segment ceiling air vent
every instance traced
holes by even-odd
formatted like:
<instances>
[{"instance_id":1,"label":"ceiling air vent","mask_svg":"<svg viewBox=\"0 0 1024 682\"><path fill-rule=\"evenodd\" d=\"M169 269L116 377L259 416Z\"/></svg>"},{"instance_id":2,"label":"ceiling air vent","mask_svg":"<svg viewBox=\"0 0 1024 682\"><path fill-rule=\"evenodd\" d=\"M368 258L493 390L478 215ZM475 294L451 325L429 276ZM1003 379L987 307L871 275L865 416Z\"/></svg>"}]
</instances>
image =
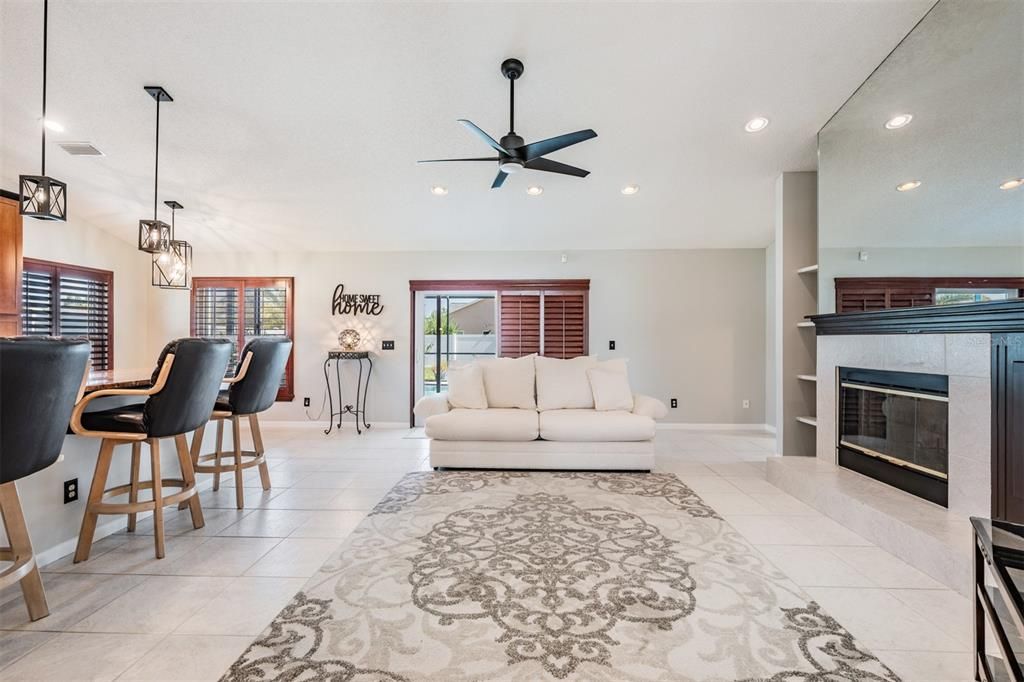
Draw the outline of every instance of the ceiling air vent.
<instances>
[{"instance_id":1,"label":"ceiling air vent","mask_svg":"<svg viewBox=\"0 0 1024 682\"><path fill-rule=\"evenodd\" d=\"M58 142L59 146L71 155L80 156L103 156L104 154L90 143L86 142Z\"/></svg>"}]
</instances>

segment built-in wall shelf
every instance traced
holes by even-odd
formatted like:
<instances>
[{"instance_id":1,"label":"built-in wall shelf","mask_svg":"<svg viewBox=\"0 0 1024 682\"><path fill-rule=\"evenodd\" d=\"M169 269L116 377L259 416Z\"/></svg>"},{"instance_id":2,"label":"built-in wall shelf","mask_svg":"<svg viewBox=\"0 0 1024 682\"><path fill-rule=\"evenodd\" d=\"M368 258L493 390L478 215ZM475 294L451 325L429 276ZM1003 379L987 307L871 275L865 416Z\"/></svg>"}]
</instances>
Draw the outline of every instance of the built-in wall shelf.
<instances>
[{"instance_id":1,"label":"built-in wall shelf","mask_svg":"<svg viewBox=\"0 0 1024 682\"><path fill-rule=\"evenodd\" d=\"M814 265L806 266L798 269L797 272L799 274L806 274L817 273L819 269L819 265L815 263Z\"/></svg>"},{"instance_id":2,"label":"built-in wall shelf","mask_svg":"<svg viewBox=\"0 0 1024 682\"><path fill-rule=\"evenodd\" d=\"M812 321L806 320L797 323L797 327L804 328L811 328L815 327L815 323Z\"/></svg>"},{"instance_id":3,"label":"built-in wall shelf","mask_svg":"<svg viewBox=\"0 0 1024 682\"><path fill-rule=\"evenodd\" d=\"M801 417L796 417L796 421L805 424L815 427L817 426L817 422L815 417L803 416L799 416Z\"/></svg>"},{"instance_id":4,"label":"built-in wall shelf","mask_svg":"<svg viewBox=\"0 0 1024 682\"><path fill-rule=\"evenodd\" d=\"M813 382L817 382L817 378L815 375L801 374L797 376L798 380Z\"/></svg>"}]
</instances>

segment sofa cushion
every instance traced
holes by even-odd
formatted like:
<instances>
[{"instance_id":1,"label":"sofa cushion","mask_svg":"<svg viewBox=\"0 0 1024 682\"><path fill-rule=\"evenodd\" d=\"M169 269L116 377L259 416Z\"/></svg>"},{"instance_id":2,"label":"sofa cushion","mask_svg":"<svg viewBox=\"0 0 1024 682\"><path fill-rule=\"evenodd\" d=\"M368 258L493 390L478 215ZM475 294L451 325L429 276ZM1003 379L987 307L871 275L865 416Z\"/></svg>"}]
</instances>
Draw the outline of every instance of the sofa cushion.
<instances>
[{"instance_id":1,"label":"sofa cushion","mask_svg":"<svg viewBox=\"0 0 1024 682\"><path fill-rule=\"evenodd\" d=\"M595 356L583 356L567 359L550 358L539 356L535 358L537 394L537 409L542 410L585 408L594 408L594 399L587 373L588 370L598 364Z\"/></svg>"},{"instance_id":2,"label":"sofa cushion","mask_svg":"<svg viewBox=\"0 0 1024 682\"><path fill-rule=\"evenodd\" d=\"M439 440L460 441L530 441L537 439L539 431L538 414L535 410L492 408L484 410L463 409L459 408L444 414L429 417L425 422L425 433L430 438Z\"/></svg>"},{"instance_id":3,"label":"sofa cushion","mask_svg":"<svg viewBox=\"0 0 1024 682\"><path fill-rule=\"evenodd\" d=\"M453 408L486 409L488 405L483 379L483 372L479 365L474 363L458 367L449 367L447 371L448 395L448 400Z\"/></svg>"},{"instance_id":4,"label":"sofa cushion","mask_svg":"<svg viewBox=\"0 0 1024 682\"><path fill-rule=\"evenodd\" d=\"M505 408L536 409L534 354L518 358L488 358L479 360L478 363L483 371L485 389L488 407L493 408Z\"/></svg>"},{"instance_id":5,"label":"sofa cushion","mask_svg":"<svg viewBox=\"0 0 1024 682\"><path fill-rule=\"evenodd\" d=\"M632 413L634 405L633 395L629 384L628 375L611 369L592 368L587 372L593 392L595 409L599 411L605 411L624 410Z\"/></svg>"},{"instance_id":6,"label":"sofa cushion","mask_svg":"<svg viewBox=\"0 0 1024 682\"><path fill-rule=\"evenodd\" d=\"M644 441L652 439L655 434L655 421L649 417L638 415L625 411L601 411L581 409L543 411L539 414L540 434L541 439L553 441L612 442Z\"/></svg>"}]
</instances>

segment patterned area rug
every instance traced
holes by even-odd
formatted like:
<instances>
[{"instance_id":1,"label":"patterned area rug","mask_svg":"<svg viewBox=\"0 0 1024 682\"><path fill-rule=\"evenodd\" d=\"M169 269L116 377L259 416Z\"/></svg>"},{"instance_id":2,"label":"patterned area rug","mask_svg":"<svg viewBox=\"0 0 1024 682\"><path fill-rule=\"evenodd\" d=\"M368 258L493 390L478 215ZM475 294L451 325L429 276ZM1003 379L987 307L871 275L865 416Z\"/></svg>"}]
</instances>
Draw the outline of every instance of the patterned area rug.
<instances>
[{"instance_id":1,"label":"patterned area rug","mask_svg":"<svg viewBox=\"0 0 1024 682\"><path fill-rule=\"evenodd\" d=\"M899 681L898 677L777 570L673 474L470 472L409 473L378 505L319 572L231 667L223 681L328 680L335 682L498 680L768 680L772 682Z\"/></svg>"}]
</instances>

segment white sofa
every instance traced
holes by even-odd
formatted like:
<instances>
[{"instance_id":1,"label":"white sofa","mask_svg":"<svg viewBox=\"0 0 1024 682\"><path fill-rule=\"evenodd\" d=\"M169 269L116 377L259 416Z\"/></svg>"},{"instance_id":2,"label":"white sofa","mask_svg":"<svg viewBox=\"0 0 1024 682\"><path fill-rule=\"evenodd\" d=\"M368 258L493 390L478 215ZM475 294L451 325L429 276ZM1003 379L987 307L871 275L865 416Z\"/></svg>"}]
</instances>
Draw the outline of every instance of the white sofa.
<instances>
[{"instance_id":1,"label":"white sofa","mask_svg":"<svg viewBox=\"0 0 1024 682\"><path fill-rule=\"evenodd\" d=\"M431 467L506 469L651 470L654 464L655 420L668 413L662 401L630 392L621 408L631 403L630 409L596 409L605 406L592 395L587 371L603 369L595 357L555 360L528 356L520 359L495 359L483 364L482 372L487 404L481 395L457 396L453 372L449 371L450 392L422 397L413 408L424 424L429 441Z\"/></svg>"}]
</instances>

